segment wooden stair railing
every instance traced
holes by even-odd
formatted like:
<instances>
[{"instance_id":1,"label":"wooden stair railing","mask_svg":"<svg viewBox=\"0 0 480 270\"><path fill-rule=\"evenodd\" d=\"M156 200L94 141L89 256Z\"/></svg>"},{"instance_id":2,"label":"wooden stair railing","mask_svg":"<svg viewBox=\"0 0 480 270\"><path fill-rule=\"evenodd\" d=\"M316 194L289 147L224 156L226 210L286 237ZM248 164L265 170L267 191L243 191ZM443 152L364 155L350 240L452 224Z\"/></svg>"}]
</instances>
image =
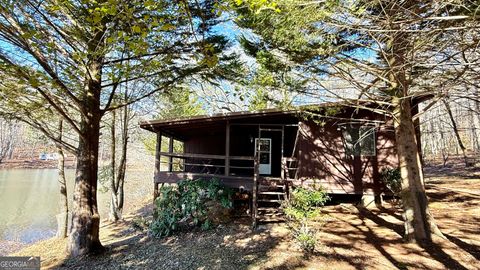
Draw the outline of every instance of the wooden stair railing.
<instances>
[{"instance_id":1,"label":"wooden stair railing","mask_svg":"<svg viewBox=\"0 0 480 270\"><path fill-rule=\"evenodd\" d=\"M291 166L296 162L296 158L282 158L281 167L281 178L272 178L264 177L260 179L260 177L258 169L259 165L257 157L255 157L254 182L252 196L252 227L255 228L258 224L259 220L268 221L279 220L276 218L281 218L283 214L281 207L284 201L289 199L290 193L292 171L295 172L296 168ZM266 218L274 218L269 220Z\"/></svg>"},{"instance_id":2,"label":"wooden stair railing","mask_svg":"<svg viewBox=\"0 0 480 270\"><path fill-rule=\"evenodd\" d=\"M258 200L257 202L258 196L258 192L259 172L259 156L257 153L254 158L254 175L253 180L252 201L252 227L254 230L257 226L258 212Z\"/></svg>"},{"instance_id":3,"label":"wooden stair railing","mask_svg":"<svg viewBox=\"0 0 480 270\"><path fill-rule=\"evenodd\" d=\"M264 182L258 186L257 203L257 222L261 220L265 222L273 221L277 221L281 220L283 215L282 206L283 202L287 199L287 190L288 186L285 180L279 179L271 179Z\"/></svg>"}]
</instances>

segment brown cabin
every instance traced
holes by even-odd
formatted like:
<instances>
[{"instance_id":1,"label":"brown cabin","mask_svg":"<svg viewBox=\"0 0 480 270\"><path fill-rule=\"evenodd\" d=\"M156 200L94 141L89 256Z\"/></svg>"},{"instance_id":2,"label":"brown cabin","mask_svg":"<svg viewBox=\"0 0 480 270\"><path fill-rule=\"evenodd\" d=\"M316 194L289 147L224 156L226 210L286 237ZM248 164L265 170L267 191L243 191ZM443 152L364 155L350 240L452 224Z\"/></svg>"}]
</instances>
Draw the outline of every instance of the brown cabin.
<instances>
[{"instance_id":1,"label":"brown cabin","mask_svg":"<svg viewBox=\"0 0 480 270\"><path fill-rule=\"evenodd\" d=\"M159 183L175 183L184 179L218 179L226 186L252 192L254 211L263 195L281 195L275 190L261 190L265 186L272 186L272 182L277 183L284 187L283 195L287 195L290 188L303 185L320 185L331 194L378 195L388 190L380 180L380 172L385 168L393 168L398 166L392 122L388 116L371 110L354 108L338 103L327 103L319 105L303 107L293 110L270 109L261 111L239 112L176 119L147 121L141 123L141 127L157 134L157 146L154 184L156 197ZM162 151L161 143L168 143L168 152ZM270 197L264 201L276 202ZM169 140L161 139L166 136Z\"/></svg>"}]
</instances>

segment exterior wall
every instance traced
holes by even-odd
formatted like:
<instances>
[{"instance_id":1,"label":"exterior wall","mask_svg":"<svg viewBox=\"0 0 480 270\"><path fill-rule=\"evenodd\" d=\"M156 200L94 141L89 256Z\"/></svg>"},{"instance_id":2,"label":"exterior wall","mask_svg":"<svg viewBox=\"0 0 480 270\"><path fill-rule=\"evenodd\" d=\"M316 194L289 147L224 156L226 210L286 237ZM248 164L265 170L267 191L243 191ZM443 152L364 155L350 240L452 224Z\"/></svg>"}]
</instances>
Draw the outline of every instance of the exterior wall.
<instances>
[{"instance_id":1,"label":"exterior wall","mask_svg":"<svg viewBox=\"0 0 480 270\"><path fill-rule=\"evenodd\" d=\"M376 141L376 155L353 157L345 154L345 147L339 124L346 122L334 118L320 125L312 121L301 121L289 119L292 123L299 123L297 143L294 143L297 136L297 127L285 127L285 134L284 157L296 157L298 161L294 185L308 185L315 184L323 186L329 193L338 194L378 194L387 191L385 185L381 183L379 173L385 168L396 168L398 164L395 148L395 137L392 123L382 115L367 111L356 112L352 111L345 111L340 115L334 117L346 119L368 119L383 122L376 129L375 135ZM195 136L187 136L184 142L184 153L208 154L213 155L225 155L225 127L220 125L213 129L199 132L195 129L191 129L190 132L195 132ZM258 126L232 125L230 132L230 156L253 156L254 148L252 141L258 134ZM280 154L281 145L274 142L281 140L279 132L265 132L262 137L271 137L273 149L272 156L272 176L280 177ZM216 168L201 168L193 166L185 166L185 172L194 173L203 173L224 175L224 160L213 160L208 164L221 166ZM244 181L250 183L251 181L249 177L253 176L253 170L238 169L230 168L231 177L245 177ZM253 166L252 161L231 160L230 166ZM186 159L186 163L201 163L205 160ZM262 118L248 123L256 122L262 124Z\"/></svg>"},{"instance_id":2,"label":"exterior wall","mask_svg":"<svg viewBox=\"0 0 480 270\"><path fill-rule=\"evenodd\" d=\"M184 141L184 153L193 153L209 155L225 155L225 133L216 131L209 133L199 133L198 136L191 137L187 140ZM220 167L225 164L223 160L210 160L208 161L201 159L188 158L184 160L186 164L201 164L205 163L211 165L219 165L219 167L205 167L186 165L184 170L185 172L198 173L224 174L224 167Z\"/></svg>"},{"instance_id":3,"label":"exterior wall","mask_svg":"<svg viewBox=\"0 0 480 270\"><path fill-rule=\"evenodd\" d=\"M297 185L303 185L318 184L325 188L329 193L345 194L379 194L387 189L380 180L379 173L385 168L396 168L398 163L394 144L395 140L393 126L387 124L381 125L376 129L376 156L365 156L353 157L345 154L345 149L342 137L342 132L338 128L338 121L328 121L325 125L321 126L311 121L301 122L299 129L299 138L297 155L298 159Z\"/></svg>"},{"instance_id":4,"label":"exterior wall","mask_svg":"<svg viewBox=\"0 0 480 270\"><path fill-rule=\"evenodd\" d=\"M225 133L212 133L210 134L199 134L198 136L192 137L184 141L184 152L187 153L210 154L211 155L225 155Z\"/></svg>"},{"instance_id":5,"label":"exterior wall","mask_svg":"<svg viewBox=\"0 0 480 270\"><path fill-rule=\"evenodd\" d=\"M226 136L225 131L225 127L221 127L214 132L201 132L195 136L190 137L184 141L184 152L187 153L217 155L225 155L225 140ZM251 125L232 125L230 128L230 156L245 156L254 157L255 140L258 136L258 123ZM262 131L262 138L268 138L272 139L272 173L268 176L276 177L280 177L281 173L281 143L282 139L281 132L277 131ZM230 174L234 176L248 176L253 177L253 161L247 160L236 160L232 158L230 161ZM204 168L197 166L185 166L185 172L200 173L213 173L224 174L224 169L222 166L225 164L223 160L211 160L208 165L219 165L219 167ZM296 134L296 127L286 126L284 136L284 156L291 157ZM206 160L197 160L190 158L185 161L191 164L204 162ZM240 168L237 167L249 167L252 169ZM278 129L282 126L273 126Z\"/></svg>"}]
</instances>

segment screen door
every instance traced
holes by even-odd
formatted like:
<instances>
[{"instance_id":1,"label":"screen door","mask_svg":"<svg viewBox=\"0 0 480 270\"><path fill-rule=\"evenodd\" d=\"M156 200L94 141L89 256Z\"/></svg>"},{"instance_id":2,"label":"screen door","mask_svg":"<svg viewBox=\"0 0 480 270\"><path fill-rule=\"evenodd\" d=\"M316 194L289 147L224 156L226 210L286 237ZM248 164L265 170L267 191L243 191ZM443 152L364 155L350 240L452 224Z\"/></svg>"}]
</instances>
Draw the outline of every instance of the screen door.
<instances>
[{"instance_id":1,"label":"screen door","mask_svg":"<svg viewBox=\"0 0 480 270\"><path fill-rule=\"evenodd\" d=\"M271 173L271 139L269 138L256 138L255 141L255 149L256 153L258 150L259 160L259 174L268 175L272 174Z\"/></svg>"}]
</instances>

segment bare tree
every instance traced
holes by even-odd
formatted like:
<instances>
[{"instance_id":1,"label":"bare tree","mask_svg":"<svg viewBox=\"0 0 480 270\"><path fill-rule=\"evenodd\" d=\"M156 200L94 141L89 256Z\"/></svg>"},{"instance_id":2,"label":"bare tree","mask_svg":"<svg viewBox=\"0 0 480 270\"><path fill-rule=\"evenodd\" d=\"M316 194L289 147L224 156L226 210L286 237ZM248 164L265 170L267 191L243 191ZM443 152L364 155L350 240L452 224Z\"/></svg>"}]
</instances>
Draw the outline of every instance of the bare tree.
<instances>
[{"instance_id":1,"label":"bare tree","mask_svg":"<svg viewBox=\"0 0 480 270\"><path fill-rule=\"evenodd\" d=\"M18 134L16 133L19 131L18 124L13 121L0 118L0 162L1 164L6 158L10 158L14 150Z\"/></svg>"},{"instance_id":2,"label":"bare tree","mask_svg":"<svg viewBox=\"0 0 480 270\"><path fill-rule=\"evenodd\" d=\"M111 111L111 124L110 128L111 142L111 147L110 152L111 152L110 175L110 189L111 197L109 218L113 221L121 220L124 203L124 183L126 175L127 152L129 139L129 123L132 118L130 110L128 106L119 109L120 113L120 119L121 121L119 127L121 135L120 142L120 157L118 166L116 165L117 141L117 127L116 120L117 116L116 111Z\"/></svg>"},{"instance_id":3,"label":"bare tree","mask_svg":"<svg viewBox=\"0 0 480 270\"><path fill-rule=\"evenodd\" d=\"M397 152L402 179L401 195L404 212L405 236L408 241L430 241L432 233L442 236L429 210L425 189L421 157L419 153L415 129L416 121L423 112L415 115L417 101L429 100L430 105L425 106L426 111L441 98L449 87L465 75L466 71L474 69L479 60L472 52L479 46L477 17L478 3L471 1L448 2L426 1L356 1L352 3L316 1L310 4L288 1L275 1L277 12L270 11L260 12L251 10L251 6L241 5L236 11L242 15L238 25L253 29L262 39L257 42L257 52L267 53L276 49L269 55L279 55L275 59L296 70L299 77L310 80L311 94L343 100L352 106L372 110L389 115L393 118ZM367 100L372 106L363 106ZM344 89L332 86L341 85ZM308 88L299 90L307 92Z\"/></svg>"},{"instance_id":4,"label":"bare tree","mask_svg":"<svg viewBox=\"0 0 480 270\"><path fill-rule=\"evenodd\" d=\"M459 134L459 131L457 125L457 121L456 121L450 106L448 102L444 98L442 101L448 114L449 118L451 122L451 126L458 144L462 152L463 157L465 164L465 166L469 166L468 158L466 152L466 147L465 147Z\"/></svg>"}]
</instances>

